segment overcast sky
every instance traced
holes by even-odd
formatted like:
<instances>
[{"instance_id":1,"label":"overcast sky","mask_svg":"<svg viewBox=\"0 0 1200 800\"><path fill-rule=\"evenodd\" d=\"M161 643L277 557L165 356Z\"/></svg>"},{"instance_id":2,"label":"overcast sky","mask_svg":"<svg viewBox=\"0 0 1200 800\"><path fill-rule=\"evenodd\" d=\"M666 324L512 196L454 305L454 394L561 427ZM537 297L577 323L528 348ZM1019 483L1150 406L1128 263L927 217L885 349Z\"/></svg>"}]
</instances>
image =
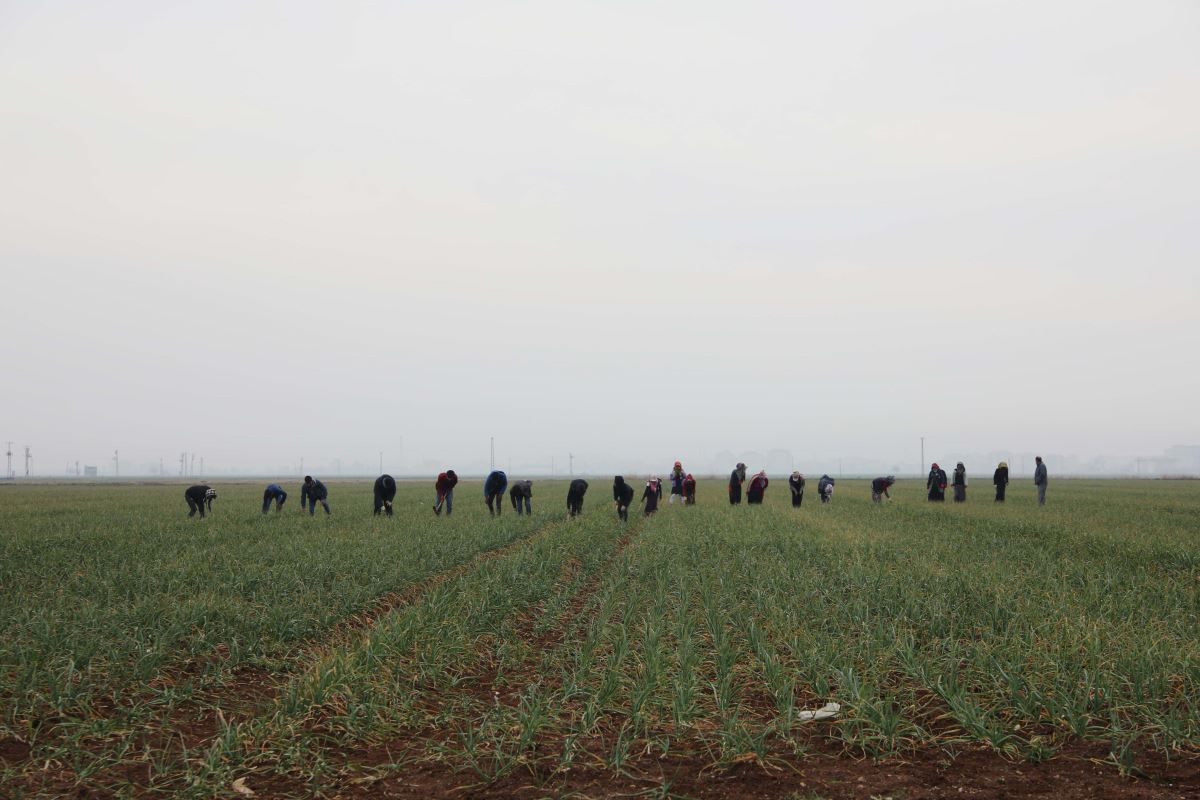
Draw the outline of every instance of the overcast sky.
<instances>
[{"instance_id":1,"label":"overcast sky","mask_svg":"<svg viewBox=\"0 0 1200 800\"><path fill-rule=\"evenodd\" d=\"M780 447L814 471L837 456L916 462L921 434L930 452L1009 451L1145 454L1200 441L1200 5L1193 0L813 2L64 3L0 1L0 363L0 439L34 447L36 471L59 475L74 460L108 466L115 447L130 472L190 450L223 468L366 462L397 470L486 462L493 434L500 464L564 463L568 452L596 471Z\"/></svg>"}]
</instances>

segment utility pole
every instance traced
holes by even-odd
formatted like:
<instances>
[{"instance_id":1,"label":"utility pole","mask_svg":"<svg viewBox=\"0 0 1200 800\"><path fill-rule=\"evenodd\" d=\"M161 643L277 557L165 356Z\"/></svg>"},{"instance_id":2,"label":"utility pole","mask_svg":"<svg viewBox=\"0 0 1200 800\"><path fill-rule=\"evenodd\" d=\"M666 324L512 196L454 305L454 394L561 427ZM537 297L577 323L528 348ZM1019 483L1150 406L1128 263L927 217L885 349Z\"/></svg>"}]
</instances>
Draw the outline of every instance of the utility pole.
<instances>
[{"instance_id":1,"label":"utility pole","mask_svg":"<svg viewBox=\"0 0 1200 800\"><path fill-rule=\"evenodd\" d=\"M25 469L25 476L26 478L30 477L30 465L32 460L32 456L30 446L26 445L24 449Z\"/></svg>"},{"instance_id":2,"label":"utility pole","mask_svg":"<svg viewBox=\"0 0 1200 800\"><path fill-rule=\"evenodd\" d=\"M79 463L76 459L75 464L75 476L78 477L80 476L80 470Z\"/></svg>"},{"instance_id":3,"label":"utility pole","mask_svg":"<svg viewBox=\"0 0 1200 800\"><path fill-rule=\"evenodd\" d=\"M490 469L494 470L495 466L495 456L494 439L493 435L490 439Z\"/></svg>"},{"instance_id":4,"label":"utility pole","mask_svg":"<svg viewBox=\"0 0 1200 800\"><path fill-rule=\"evenodd\" d=\"M200 462L200 474L202 477L205 473L204 464L204 459L205 458L201 457Z\"/></svg>"},{"instance_id":5,"label":"utility pole","mask_svg":"<svg viewBox=\"0 0 1200 800\"><path fill-rule=\"evenodd\" d=\"M14 473L12 467L12 458L13 454L12 449L13 441L7 441L6 445L7 467L5 475L6 479L14 479Z\"/></svg>"},{"instance_id":6,"label":"utility pole","mask_svg":"<svg viewBox=\"0 0 1200 800\"><path fill-rule=\"evenodd\" d=\"M569 476L573 478L573 453L569 453Z\"/></svg>"},{"instance_id":7,"label":"utility pole","mask_svg":"<svg viewBox=\"0 0 1200 800\"><path fill-rule=\"evenodd\" d=\"M553 478L555 474L555 458L556 457L552 456L551 465L551 478Z\"/></svg>"},{"instance_id":8,"label":"utility pole","mask_svg":"<svg viewBox=\"0 0 1200 800\"><path fill-rule=\"evenodd\" d=\"M160 455L160 477L165 475L165 468L163 460L163 459Z\"/></svg>"},{"instance_id":9,"label":"utility pole","mask_svg":"<svg viewBox=\"0 0 1200 800\"><path fill-rule=\"evenodd\" d=\"M114 461L114 477L119 477L119 451L114 449L113 463Z\"/></svg>"},{"instance_id":10,"label":"utility pole","mask_svg":"<svg viewBox=\"0 0 1200 800\"><path fill-rule=\"evenodd\" d=\"M305 458L301 457L300 462L300 475L303 476L304 472L304 459Z\"/></svg>"},{"instance_id":11,"label":"utility pole","mask_svg":"<svg viewBox=\"0 0 1200 800\"><path fill-rule=\"evenodd\" d=\"M919 477L924 469L925 459L925 455L924 448L925 436L920 437L921 445L921 459L918 468L917 474Z\"/></svg>"},{"instance_id":12,"label":"utility pole","mask_svg":"<svg viewBox=\"0 0 1200 800\"><path fill-rule=\"evenodd\" d=\"M182 477L186 476L186 470L187 456L186 452L180 453L180 468L179 475Z\"/></svg>"}]
</instances>

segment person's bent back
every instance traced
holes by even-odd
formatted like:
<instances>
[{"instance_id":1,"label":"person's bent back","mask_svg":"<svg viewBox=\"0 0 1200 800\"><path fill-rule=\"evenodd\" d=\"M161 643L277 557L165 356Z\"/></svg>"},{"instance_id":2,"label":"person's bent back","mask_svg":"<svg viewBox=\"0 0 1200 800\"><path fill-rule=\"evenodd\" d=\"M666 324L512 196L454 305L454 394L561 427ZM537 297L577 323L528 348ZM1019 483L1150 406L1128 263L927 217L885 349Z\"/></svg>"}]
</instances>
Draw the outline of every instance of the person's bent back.
<instances>
[{"instance_id":1,"label":"person's bent back","mask_svg":"<svg viewBox=\"0 0 1200 800\"><path fill-rule=\"evenodd\" d=\"M200 517L204 519L206 510L211 511L212 502L217 496L217 492L207 485L194 485L185 490L185 497L189 510L189 517L195 516L198 512Z\"/></svg>"},{"instance_id":2,"label":"person's bent back","mask_svg":"<svg viewBox=\"0 0 1200 800\"><path fill-rule=\"evenodd\" d=\"M393 515L393 503L396 492L396 483L393 477L385 473L377 478L373 486L374 502L374 515L379 515L383 510L388 517Z\"/></svg>"},{"instance_id":3,"label":"person's bent back","mask_svg":"<svg viewBox=\"0 0 1200 800\"><path fill-rule=\"evenodd\" d=\"M273 501L276 507L276 511L279 512L287 499L287 493L279 484L271 483L265 489L263 498L262 513L267 514Z\"/></svg>"}]
</instances>

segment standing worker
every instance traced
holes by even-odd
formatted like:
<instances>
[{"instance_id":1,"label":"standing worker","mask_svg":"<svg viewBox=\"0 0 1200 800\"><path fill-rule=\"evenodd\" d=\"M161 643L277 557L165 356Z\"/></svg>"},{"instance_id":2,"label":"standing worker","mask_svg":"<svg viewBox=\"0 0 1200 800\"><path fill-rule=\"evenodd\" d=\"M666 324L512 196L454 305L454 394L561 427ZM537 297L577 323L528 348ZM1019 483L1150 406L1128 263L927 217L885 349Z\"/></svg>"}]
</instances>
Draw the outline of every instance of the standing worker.
<instances>
[{"instance_id":1,"label":"standing worker","mask_svg":"<svg viewBox=\"0 0 1200 800\"><path fill-rule=\"evenodd\" d=\"M935 502L944 502L945 496L945 489L947 485L947 476L945 472L937 463L933 463L927 479L928 500Z\"/></svg>"},{"instance_id":2,"label":"standing worker","mask_svg":"<svg viewBox=\"0 0 1200 800\"><path fill-rule=\"evenodd\" d=\"M751 479L749 487L747 491L747 504L760 504L763 502L765 491L769 484L769 480L764 470L760 470Z\"/></svg>"},{"instance_id":3,"label":"standing worker","mask_svg":"<svg viewBox=\"0 0 1200 800\"><path fill-rule=\"evenodd\" d=\"M185 496L189 509L189 517L194 516L198 511L201 518L205 517L206 509L211 512L211 503L217 496L217 492L207 485L194 485L185 490Z\"/></svg>"},{"instance_id":4,"label":"standing worker","mask_svg":"<svg viewBox=\"0 0 1200 800\"><path fill-rule=\"evenodd\" d=\"M964 464L960 460L957 464L953 474L952 484L954 495L954 502L958 503L965 502L966 498L967 478Z\"/></svg>"},{"instance_id":5,"label":"standing worker","mask_svg":"<svg viewBox=\"0 0 1200 800\"><path fill-rule=\"evenodd\" d=\"M433 508L435 514L440 515L444 504L447 516L452 515L453 491L458 481L458 477L453 469L438 474L435 484L436 499Z\"/></svg>"},{"instance_id":6,"label":"standing worker","mask_svg":"<svg viewBox=\"0 0 1200 800\"><path fill-rule=\"evenodd\" d=\"M287 493L279 484L273 483L267 486L264 492L262 510L263 515L268 513L271 503L274 502L276 506L276 512L280 511L287 498Z\"/></svg>"},{"instance_id":7,"label":"standing worker","mask_svg":"<svg viewBox=\"0 0 1200 800\"><path fill-rule=\"evenodd\" d=\"M890 495L889 490L896 480L894 476L890 475L885 477L878 477L872 481L871 488L872 500L876 503L881 503L883 497L887 497L890 501Z\"/></svg>"},{"instance_id":8,"label":"standing worker","mask_svg":"<svg viewBox=\"0 0 1200 800\"><path fill-rule=\"evenodd\" d=\"M617 510L619 519L628 522L628 510L634 497L634 488L625 482L624 477L619 475L614 477L613 490L613 495Z\"/></svg>"},{"instance_id":9,"label":"standing worker","mask_svg":"<svg viewBox=\"0 0 1200 800\"><path fill-rule=\"evenodd\" d=\"M739 462L731 473L728 487L730 504L735 505L740 504L742 499L742 485L746 479L746 464Z\"/></svg>"},{"instance_id":10,"label":"standing worker","mask_svg":"<svg viewBox=\"0 0 1200 800\"><path fill-rule=\"evenodd\" d=\"M662 496L662 489L660 480L656 477L652 477L647 481L642 498L644 505L644 515L649 516L656 513L658 503Z\"/></svg>"},{"instance_id":11,"label":"standing worker","mask_svg":"<svg viewBox=\"0 0 1200 800\"><path fill-rule=\"evenodd\" d=\"M486 502L489 509L489 514L494 516L502 513L502 500L508 484L507 476L503 471L494 470L487 475L484 484L484 493Z\"/></svg>"},{"instance_id":12,"label":"standing worker","mask_svg":"<svg viewBox=\"0 0 1200 800\"><path fill-rule=\"evenodd\" d=\"M788 481L791 494L792 507L797 508L801 507L805 488L805 477L798 471L793 471Z\"/></svg>"},{"instance_id":13,"label":"standing worker","mask_svg":"<svg viewBox=\"0 0 1200 800\"><path fill-rule=\"evenodd\" d=\"M529 480L515 481L509 493L511 504L518 514L532 514L531 505L532 485L532 481Z\"/></svg>"},{"instance_id":14,"label":"standing worker","mask_svg":"<svg viewBox=\"0 0 1200 800\"><path fill-rule=\"evenodd\" d=\"M995 488L995 502L1005 503L1005 496L1007 484L1009 481L1009 470L1007 462L1001 461L994 472L993 481Z\"/></svg>"},{"instance_id":15,"label":"standing worker","mask_svg":"<svg viewBox=\"0 0 1200 800\"><path fill-rule=\"evenodd\" d=\"M373 486L374 502L374 515L378 516L383 511L389 516L393 516L393 503L396 492L396 483L393 477L387 474L383 474L376 479Z\"/></svg>"},{"instance_id":16,"label":"standing worker","mask_svg":"<svg viewBox=\"0 0 1200 800\"><path fill-rule=\"evenodd\" d=\"M573 518L582 513L583 500L589 484L583 479L575 479L570 482L567 498L568 517Z\"/></svg>"},{"instance_id":17,"label":"standing worker","mask_svg":"<svg viewBox=\"0 0 1200 800\"><path fill-rule=\"evenodd\" d=\"M692 474L688 473L683 482L684 505L695 505L696 481Z\"/></svg>"},{"instance_id":18,"label":"standing worker","mask_svg":"<svg viewBox=\"0 0 1200 800\"><path fill-rule=\"evenodd\" d=\"M1034 482L1037 489L1038 505L1045 505L1045 498L1048 481L1048 477L1047 468L1041 456L1036 456L1035 461L1036 465L1034 477Z\"/></svg>"},{"instance_id":19,"label":"standing worker","mask_svg":"<svg viewBox=\"0 0 1200 800\"><path fill-rule=\"evenodd\" d=\"M315 514L315 508L319 502L329 516L331 512L330 507L327 501L328 493L326 486L319 480L315 480L312 476L305 476L300 500L302 512L306 507L311 515Z\"/></svg>"},{"instance_id":20,"label":"standing worker","mask_svg":"<svg viewBox=\"0 0 1200 800\"><path fill-rule=\"evenodd\" d=\"M834 490L835 480L827 474L823 474L818 483L818 489L822 504L830 503Z\"/></svg>"},{"instance_id":21,"label":"standing worker","mask_svg":"<svg viewBox=\"0 0 1200 800\"><path fill-rule=\"evenodd\" d=\"M677 499L682 503L684 500L683 483L686 478L680 461L676 461L670 474L671 491L668 503L673 505Z\"/></svg>"}]
</instances>

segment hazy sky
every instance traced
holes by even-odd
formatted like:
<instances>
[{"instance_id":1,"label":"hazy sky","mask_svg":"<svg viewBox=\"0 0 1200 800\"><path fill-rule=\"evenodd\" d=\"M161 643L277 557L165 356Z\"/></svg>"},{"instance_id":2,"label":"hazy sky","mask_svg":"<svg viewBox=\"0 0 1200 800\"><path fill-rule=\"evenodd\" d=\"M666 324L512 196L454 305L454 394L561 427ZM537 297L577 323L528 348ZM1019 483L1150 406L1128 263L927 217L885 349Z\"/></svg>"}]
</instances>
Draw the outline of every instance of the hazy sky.
<instances>
[{"instance_id":1,"label":"hazy sky","mask_svg":"<svg viewBox=\"0 0 1200 800\"><path fill-rule=\"evenodd\" d=\"M1200 5L1193 0L1130 2L811 2L65 3L0 1L0 361L0 439L33 446L37 471L60 473L73 460L107 466L115 447L128 471L193 450L220 467L386 460L390 469L484 461L493 434L500 463L564 462L568 451L594 469L747 450L790 449L804 465L840 455L915 461L920 434L930 453L978 449L1141 454L1200 440L1200 45Z\"/></svg>"}]
</instances>

